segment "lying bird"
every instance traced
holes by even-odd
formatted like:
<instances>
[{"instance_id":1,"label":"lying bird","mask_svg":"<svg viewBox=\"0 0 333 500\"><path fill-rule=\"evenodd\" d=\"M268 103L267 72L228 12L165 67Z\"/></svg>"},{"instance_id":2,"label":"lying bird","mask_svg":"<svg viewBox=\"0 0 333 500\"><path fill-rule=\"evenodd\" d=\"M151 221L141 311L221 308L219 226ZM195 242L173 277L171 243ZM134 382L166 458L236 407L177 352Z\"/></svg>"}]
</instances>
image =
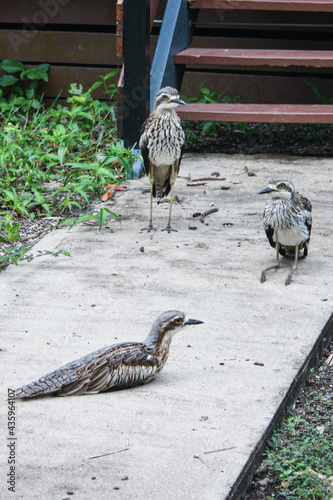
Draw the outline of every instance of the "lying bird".
<instances>
[{"instance_id":1,"label":"lying bird","mask_svg":"<svg viewBox=\"0 0 333 500\"><path fill-rule=\"evenodd\" d=\"M131 387L149 382L162 370L167 360L173 335L188 325L194 325L204 323L200 320L190 319L182 312L175 310L164 312L155 320L147 337L144 342L130 342L116 344L103 348L65 365L56 370L45 375L38 380L16 389L16 396L23 399L54 393L61 396L88 394L94 394L111 389L119 389Z\"/></svg>"},{"instance_id":2,"label":"lying bird","mask_svg":"<svg viewBox=\"0 0 333 500\"><path fill-rule=\"evenodd\" d=\"M293 274L297 267L299 252L303 249L303 258L307 257L310 239L312 219L312 207L311 203L308 199L297 193L293 184L289 179L282 177L270 181L268 187L260 191L259 194L270 193L271 198L268 202L264 211L264 228L270 245L276 249L276 264L262 271L261 278L262 284L266 279L266 271L280 267L279 254L285 256L288 252L295 255L293 266L285 282L285 286L291 283Z\"/></svg>"},{"instance_id":3,"label":"lying bird","mask_svg":"<svg viewBox=\"0 0 333 500\"><path fill-rule=\"evenodd\" d=\"M173 186L179 172L180 164L185 146L185 134L182 128L180 119L173 109L180 104L185 106L185 102L179 98L179 94L177 90L171 87L164 87L155 95L154 107L148 118L144 123L142 127L139 145L144 162L145 170L149 178L151 184L150 199L150 219L149 226L145 228L149 232L154 229L152 218L152 198L157 196L158 202L171 191L170 198L170 205L168 222L165 230L169 231L177 231L171 228L171 214L172 206Z\"/></svg>"}]
</instances>

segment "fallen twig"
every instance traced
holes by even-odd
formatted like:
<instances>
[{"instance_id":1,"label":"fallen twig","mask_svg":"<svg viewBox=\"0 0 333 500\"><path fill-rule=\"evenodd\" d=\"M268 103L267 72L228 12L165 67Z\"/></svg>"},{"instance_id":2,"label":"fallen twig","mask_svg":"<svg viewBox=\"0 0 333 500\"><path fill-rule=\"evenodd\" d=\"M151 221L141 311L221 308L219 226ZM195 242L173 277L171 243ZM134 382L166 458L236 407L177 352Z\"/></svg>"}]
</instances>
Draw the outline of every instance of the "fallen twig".
<instances>
[{"instance_id":1,"label":"fallen twig","mask_svg":"<svg viewBox=\"0 0 333 500\"><path fill-rule=\"evenodd\" d=\"M208 180L218 181L222 181L227 179L224 177L202 177L204 178L192 179L191 178L191 182L210 181Z\"/></svg>"},{"instance_id":2,"label":"fallen twig","mask_svg":"<svg viewBox=\"0 0 333 500\"><path fill-rule=\"evenodd\" d=\"M98 458L109 455L118 453L124 451L125 451L129 449L129 444L127 440L127 446L124 448L117 450L101 454L89 457L89 459L93 459Z\"/></svg>"},{"instance_id":3,"label":"fallen twig","mask_svg":"<svg viewBox=\"0 0 333 500\"><path fill-rule=\"evenodd\" d=\"M216 208L212 208L214 209L211 209L201 214L200 219L200 220L203 224L204 222L205 217L209 215L218 211L220 209Z\"/></svg>"},{"instance_id":4,"label":"fallen twig","mask_svg":"<svg viewBox=\"0 0 333 500\"><path fill-rule=\"evenodd\" d=\"M237 447L233 446L232 447L228 447L220 449L208 451L206 452L204 452L204 454L208 454L213 453L224 451L234 449Z\"/></svg>"},{"instance_id":5,"label":"fallen twig","mask_svg":"<svg viewBox=\"0 0 333 500\"><path fill-rule=\"evenodd\" d=\"M187 183L187 186L191 187L195 186L199 186L206 185L206 182L199 182L195 183Z\"/></svg>"},{"instance_id":6,"label":"fallen twig","mask_svg":"<svg viewBox=\"0 0 333 500\"><path fill-rule=\"evenodd\" d=\"M331 353L326 360L325 363L330 366L333 366L333 353Z\"/></svg>"}]
</instances>

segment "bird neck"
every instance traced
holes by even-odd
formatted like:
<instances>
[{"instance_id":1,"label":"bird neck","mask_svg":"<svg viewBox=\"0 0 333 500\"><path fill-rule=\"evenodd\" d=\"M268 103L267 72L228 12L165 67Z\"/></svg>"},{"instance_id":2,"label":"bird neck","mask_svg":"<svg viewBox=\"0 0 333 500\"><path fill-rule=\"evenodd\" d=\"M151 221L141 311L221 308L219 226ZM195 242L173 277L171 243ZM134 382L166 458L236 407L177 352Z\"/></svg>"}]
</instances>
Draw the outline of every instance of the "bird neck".
<instances>
[{"instance_id":1,"label":"bird neck","mask_svg":"<svg viewBox=\"0 0 333 500\"><path fill-rule=\"evenodd\" d=\"M157 328L153 325L145 341L145 343L147 346L159 351L167 350L168 352L171 343L172 337L171 332L166 331L161 327Z\"/></svg>"},{"instance_id":2,"label":"bird neck","mask_svg":"<svg viewBox=\"0 0 333 500\"><path fill-rule=\"evenodd\" d=\"M155 115L159 116L170 117L174 115L175 113L174 109L172 108L160 108L158 107L153 111Z\"/></svg>"}]
</instances>

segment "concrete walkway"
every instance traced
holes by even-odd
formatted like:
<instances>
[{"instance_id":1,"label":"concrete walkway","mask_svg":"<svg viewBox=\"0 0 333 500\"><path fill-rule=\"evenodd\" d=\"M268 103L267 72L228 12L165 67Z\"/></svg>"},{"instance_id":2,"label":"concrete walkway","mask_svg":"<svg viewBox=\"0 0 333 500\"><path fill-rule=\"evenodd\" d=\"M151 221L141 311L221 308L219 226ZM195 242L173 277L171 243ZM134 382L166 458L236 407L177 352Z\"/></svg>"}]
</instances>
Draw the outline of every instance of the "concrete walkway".
<instances>
[{"instance_id":1,"label":"concrete walkway","mask_svg":"<svg viewBox=\"0 0 333 500\"><path fill-rule=\"evenodd\" d=\"M60 398L48 397L16 402L16 495L7 490L6 475L10 469L5 457L0 480L1 499L21 498L25 500L98 499L178 500L225 499L260 441L299 370L332 313L333 287L332 259L333 159L258 157L210 155L185 155L174 191L182 201L173 205L173 224L179 231L169 234L159 231L167 224L168 204L154 205L154 220L158 229L152 236L139 230L148 224L149 195L142 192L148 185L147 179L131 181L126 192L117 197L113 210L121 216L122 224L112 221L99 233L97 227L82 225L71 230L61 229L46 236L34 249L68 250L72 257L45 257L8 269L0 275L1 321L2 422L5 427L2 439L2 451L7 443L7 388L13 389L93 350L116 342L144 339L155 316L168 309L181 309L205 324L188 328L174 338L166 367L154 381L139 388L90 396ZM260 284L261 270L274 262L275 253L268 243L262 227L262 213L268 197L257 194L271 177L289 175L300 192L311 200L313 205L313 230L308 258L301 262L290 287L283 285L293 260L284 259L280 270L268 274L267 283ZM189 187L185 178L190 173L192 179L210 176L214 171L227 180L207 181L204 186ZM201 222L191 216L215 207L220 209ZM94 459L88 457L125 448L129 450ZM244 173L245 166L255 176Z\"/></svg>"}]
</instances>

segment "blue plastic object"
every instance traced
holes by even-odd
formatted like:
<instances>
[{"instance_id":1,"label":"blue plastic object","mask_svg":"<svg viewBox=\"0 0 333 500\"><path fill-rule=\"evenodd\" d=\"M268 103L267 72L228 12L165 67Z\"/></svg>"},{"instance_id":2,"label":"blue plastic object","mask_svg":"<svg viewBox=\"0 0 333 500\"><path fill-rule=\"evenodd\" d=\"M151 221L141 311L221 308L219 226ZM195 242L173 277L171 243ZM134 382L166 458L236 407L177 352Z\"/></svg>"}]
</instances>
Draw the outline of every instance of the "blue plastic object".
<instances>
[{"instance_id":1,"label":"blue plastic object","mask_svg":"<svg viewBox=\"0 0 333 500\"><path fill-rule=\"evenodd\" d=\"M142 159L140 150L138 149L133 149L132 152L133 156L136 156L137 158L132 167L133 171L133 178L129 173L127 176L128 179L135 178L140 178L143 174L144 176L144 167Z\"/></svg>"}]
</instances>

